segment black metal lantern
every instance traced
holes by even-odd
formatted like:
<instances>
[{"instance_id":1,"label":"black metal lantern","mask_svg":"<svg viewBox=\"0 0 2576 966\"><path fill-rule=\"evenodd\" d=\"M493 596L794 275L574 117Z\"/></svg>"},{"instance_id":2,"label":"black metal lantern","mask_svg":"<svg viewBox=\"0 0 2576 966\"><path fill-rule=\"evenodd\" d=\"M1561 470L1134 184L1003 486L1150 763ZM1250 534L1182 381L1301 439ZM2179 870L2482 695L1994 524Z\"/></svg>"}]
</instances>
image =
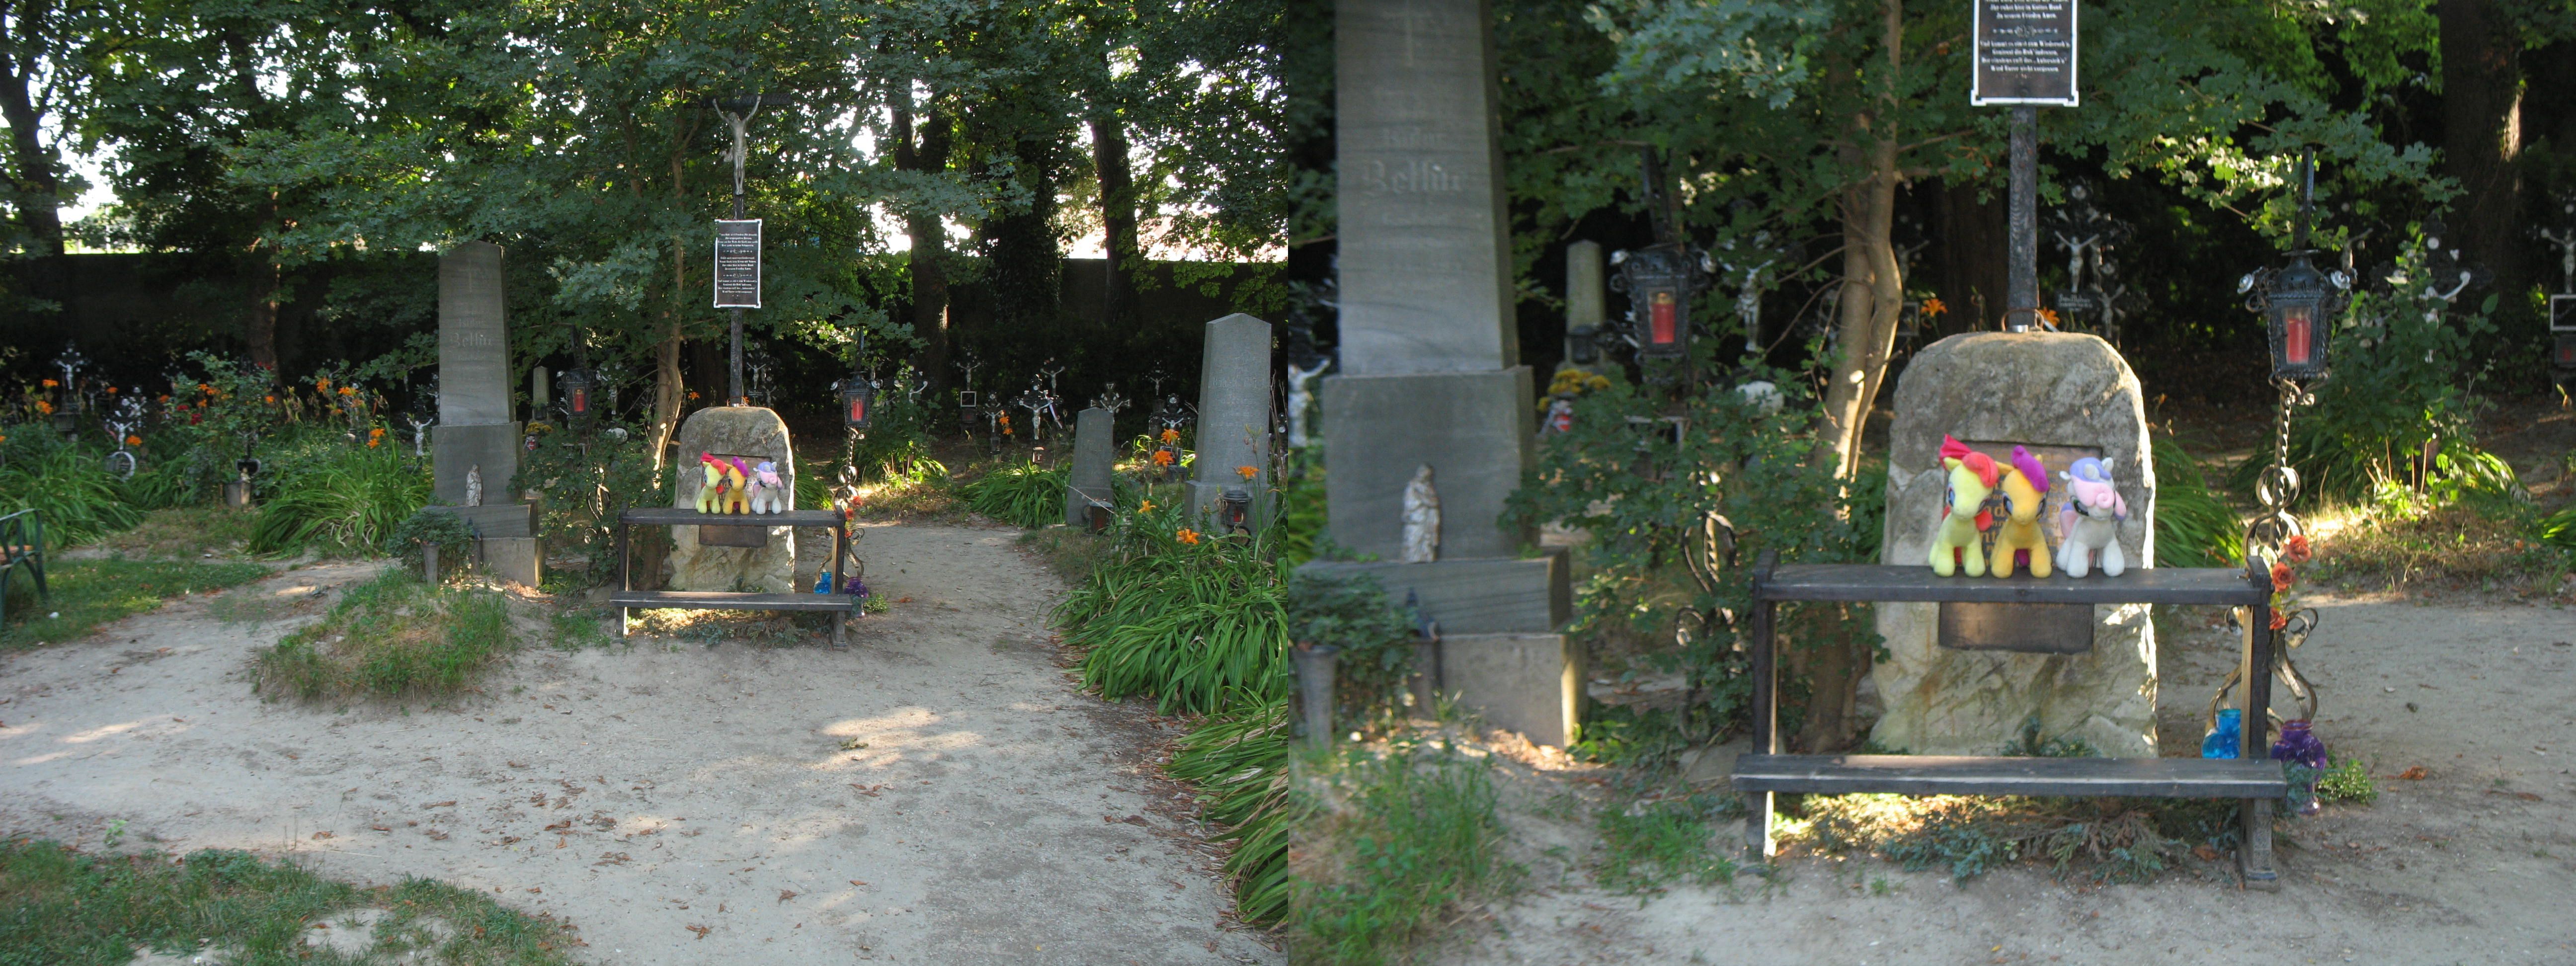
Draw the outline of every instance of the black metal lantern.
<instances>
[{"instance_id":1,"label":"black metal lantern","mask_svg":"<svg viewBox=\"0 0 2576 966\"><path fill-rule=\"evenodd\" d=\"M1216 514L1218 523L1224 532L1250 534L1249 515L1252 494L1246 489L1238 487L1227 487L1221 492Z\"/></svg>"},{"instance_id":2,"label":"black metal lantern","mask_svg":"<svg viewBox=\"0 0 2576 966\"><path fill-rule=\"evenodd\" d=\"M577 368L564 371L560 374L559 381L565 407L570 419L577 424L585 422L595 413L593 396L596 386L596 376L586 368Z\"/></svg>"},{"instance_id":3,"label":"black metal lantern","mask_svg":"<svg viewBox=\"0 0 2576 966\"><path fill-rule=\"evenodd\" d=\"M841 406L847 426L852 429L863 431L870 427L873 416L873 399L875 388L872 381L863 375L855 374L842 382L840 388Z\"/></svg>"},{"instance_id":4,"label":"black metal lantern","mask_svg":"<svg viewBox=\"0 0 2576 966\"><path fill-rule=\"evenodd\" d=\"M2240 280L2239 291L2247 295L2247 307L2266 316L2273 378L2300 381L2323 379L2327 376L2333 317L2348 294L2349 279L2319 271L2309 263L2309 222L2312 212L2314 174L2312 154L2302 161L2303 190L2294 246L2289 263L2280 269L2260 269Z\"/></svg>"},{"instance_id":5,"label":"black metal lantern","mask_svg":"<svg viewBox=\"0 0 2576 966\"><path fill-rule=\"evenodd\" d=\"M1693 296L1707 287L1710 274L1707 256L1678 243L1668 242L1638 250L1615 252L1611 261L1618 271L1612 286L1626 293L1630 302L1628 334L1641 359L1686 359L1691 338L1690 303Z\"/></svg>"},{"instance_id":6,"label":"black metal lantern","mask_svg":"<svg viewBox=\"0 0 2576 966\"><path fill-rule=\"evenodd\" d=\"M1592 326L1580 326L1568 331L1568 342L1571 362L1578 366L1589 366L1597 362L1599 355L1597 342L1599 330Z\"/></svg>"}]
</instances>

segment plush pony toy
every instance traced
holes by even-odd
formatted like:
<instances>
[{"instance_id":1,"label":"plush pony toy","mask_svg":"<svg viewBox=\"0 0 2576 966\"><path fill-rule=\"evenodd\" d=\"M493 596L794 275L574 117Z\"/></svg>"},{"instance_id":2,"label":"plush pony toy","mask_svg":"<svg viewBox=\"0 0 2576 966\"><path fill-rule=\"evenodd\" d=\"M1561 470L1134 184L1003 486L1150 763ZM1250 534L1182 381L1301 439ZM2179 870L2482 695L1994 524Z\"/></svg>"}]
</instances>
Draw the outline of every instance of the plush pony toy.
<instances>
[{"instance_id":1,"label":"plush pony toy","mask_svg":"<svg viewBox=\"0 0 2576 966\"><path fill-rule=\"evenodd\" d=\"M729 467L725 462L717 459L710 454L701 453L701 464L704 478L694 505L695 510L700 513L721 513L723 498L728 482L727 471Z\"/></svg>"},{"instance_id":2,"label":"plush pony toy","mask_svg":"<svg viewBox=\"0 0 2576 966\"><path fill-rule=\"evenodd\" d=\"M750 468L740 459L718 459L725 468L727 486L724 495L723 512L737 514L747 513L749 508Z\"/></svg>"},{"instance_id":3,"label":"plush pony toy","mask_svg":"<svg viewBox=\"0 0 2576 966\"><path fill-rule=\"evenodd\" d=\"M2011 577L2020 561L2026 561L2031 576L2043 578L2050 576L2052 569L2045 531L2039 520L2049 486L2047 471L2025 448L2017 445L2010 455L2011 467L2004 471L1999 489L2005 496L2008 512L1997 528L1991 569L1996 577Z\"/></svg>"},{"instance_id":4,"label":"plush pony toy","mask_svg":"<svg viewBox=\"0 0 2576 966\"><path fill-rule=\"evenodd\" d=\"M774 514L786 511L786 489L778 474L775 461L761 461L753 467L749 502L750 512L757 514Z\"/></svg>"},{"instance_id":5,"label":"plush pony toy","mask_svg":"<svg viewBox=\"0 0 2576 966\"><path fill-rule=\"evenodd\" d=\"M1982 544L1982 532L1992 526L1992 515L1980 508L1997 483L2000 470L1990 457L1972 450L1954 438L1945 436L1939 453L1948 474L1947 489L1939 523L1932 538L1929 561L1935 573L1946 577L1963 568L1968 576L1983 576L1988 566Z\"/></svg>"},{"instance_id":6,"label":"plush pony toy","mask_svg":"<svg viewBox=\"0 0 2576 966\"><path fill-rule=\"evenodd\" d=\"M2117 540L2119 522L2126 520L2127 509L2111 478L2111 460L2086 457L2073 462L2069 472L2058 474L2067 484L2068 497L2060 513L2060 545L2058 566L2073 578L2085 578L2098 552L2101 571L2108 576L2118 577L2125 569L2124 553Z\"/></svg>"}]
</instances>

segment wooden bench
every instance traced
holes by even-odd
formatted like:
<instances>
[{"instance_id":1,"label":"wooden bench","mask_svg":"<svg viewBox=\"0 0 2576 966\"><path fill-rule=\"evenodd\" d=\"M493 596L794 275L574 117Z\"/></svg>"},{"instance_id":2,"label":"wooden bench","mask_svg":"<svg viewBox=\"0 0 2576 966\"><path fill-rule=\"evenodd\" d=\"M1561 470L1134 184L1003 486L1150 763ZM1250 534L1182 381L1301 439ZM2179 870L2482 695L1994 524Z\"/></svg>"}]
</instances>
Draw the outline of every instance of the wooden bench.
<instances>
[{"instance_id":1,"label":"wooden bench","mask_svg":"<svg viewBox=\"0 0 2576 966\"><path fill-rule=\"evenodd\" d=\"M46 577L42 526L39 511L31 508L0 517L0 621L4 621L8 578L23 568L34 581L42 601L50 600Z\"/></svg>"},{"instance_id":2,"label":"wooden bench","mask_svg":"<svg viewBox=\"0 0 2576 966\"><path fill-rule=\"evenodd\" d=\"M2279 762L2268 761L2267 709L2272 675L2268 673L2276 640L2270 622L2268 562L2257 559L2246 568L2134 568L2118 577L1939 577L1927 566L1849 565L1776 565L1776 553L1766 551L1755 567L1750 636L1754 751L1738 757L1731 782L1748 802L1747 849L1758 860L1775 854L1769 828L1777 793L1834 794L1873 792L1930 795L2120 796L2240 799L2243 838L2238 865L2249 885L2264 886L2278 879L2271 856L2271 808L2288 790ZM2245 740L2238 759L2167 758L2133 759L1883 755L1779 755L1775 613L1778 603L1791 601L2217 605L2249 608L2243 651Z\"/></svg>"},{"instance_id":3,"label":"wooden bench","mask_svg":"<svg viewBox=\"0 0 2576 966\"><path fill-rule=\"evenodd\" d=\"M852 557L846 522L839 512L828 510L796 510L773 514L704 514L691 509L667 508L630 508L621 513L617 541L620 575L619 587L611 596L611 603L620 609L621 637L631 633L631 609L665 608L818 612L833 614L832 644L845 647L847 618L858 612L860 598L848 593L780 593L634 590L632 586L628 531L633 525L667 525L789 527L829 527L834 535L830 572L837 583L845 579L846 563Z\"/></svg>"}]
</instances>

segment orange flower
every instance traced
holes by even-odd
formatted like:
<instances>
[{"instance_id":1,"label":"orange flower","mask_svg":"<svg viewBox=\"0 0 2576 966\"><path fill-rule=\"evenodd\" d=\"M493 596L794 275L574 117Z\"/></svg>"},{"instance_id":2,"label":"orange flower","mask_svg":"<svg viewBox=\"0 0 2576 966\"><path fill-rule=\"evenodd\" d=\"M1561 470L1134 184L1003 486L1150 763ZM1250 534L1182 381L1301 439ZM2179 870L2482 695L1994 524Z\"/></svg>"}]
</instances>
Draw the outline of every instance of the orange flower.
<instances>
[{"instance_id":1,"label":"orange flower","mask_svg":"<svg viewBox=\"0 0 2576 966\"><path fill-rule=\"evenodd\" d=\"M215 390L210 384L200 383L197 387L200 393L211 396L215 394Z\"/></svg>"},{"instance_id":2,"label":"orange flower","mask_svg":"<svg viewBox=\"0 0 2576 966\"><path fill-rule=\"evenodd\" d=\"M140 447L143 443L142 438L137 435L129 435L125 441L127 446Z\"/></svg>"},{"instance_id":3,"label":"orange flower","mask_svg":"<svg viewBox=\"0 0 2576 966\"><path fill-rule=\"evenodd\" d=\"M41 380L42 387L50 389L59 386L59 382L56 379L46 378Z\"/></svg>"},{"instance_id":4,"label":"orange flower","mask_svg":"<svg viewBox=\"0 0 2576 966\"><path fill-rule=\"evenodd\" d=\"M45 414L50 415L54 408L50 402L43 400L38 400L35 404L40 414Z\"/></svg>"},{"instance_id":5,"label":"orange flower","mask_svg":"<svg viewBox=\"0 0 2576 966\"><path fill-rule=\"evenodd\" d=\"M2291 569L2287 564L2275 562L2270 572L2273 589L2277 592L2286 591L2293 585L2293 575Z\"/></svg>"},{"instance_id":6,"label":"orange flower","mask_svg":"<svg viewBox=\"0 0 2576 966\"><path fill-rule=\"evenodd\" d=\"M2270 628L2275 631L2285 630L2287 624L2287 616L2283 611L2275 610L2271 613Z\"/></svg>"},{"instance_id":7,"label":"orange flower","mask_svg":"<svg viewBox=\"0 0 2576 966\"><path fill-rule=\"evenodd\" d=\"M111 395L117 394L118 388L111 385L106 387L105 388L105 392Z\"/></svg>"},{"instance_id":8,"label":"orange flower","mask_svg":"<svg viewBox=\"0 0 2576 966\"><path fill-rule=\"evenodd\" d=\"M2309 539L2303 534L2290 536L2283 546L2283 556L2285 560L2295 563L2303 563L2312 559L2312 549Z\"/></svg>"},{"instance_id":9,"label":"orange flower","mask_svg":"<svg viewBox=\"0 0 2576 966\"><path fill-rule=\"evenodd\" d=\"M1149 498L1141 502L1137 512L1142 513L1147 513L1152 511L1155 506Z\"/></svg>"},{"instance_id":10,"label":"orange flower","mask_svg":"<svg viewBox=\"0 0 2576 966\"><path fill-rule=\"evenodd\" d=\"M1246 481L1250 481L1257 475L1258 471L1254 466L1246 465L1236 467L1237 474Z\"/></svg>"},{"instance_id":11,"label":"orange flower","mask_svg":"<svg viewBox=\"0 0 2576 966\"><path fill-rule=\"evenodd\" d=\"M338 389L337 393L344 397L353 397L357 394L353 387L343 386Z\"/></svg>"},{"instance_id":12,"label":"orange flower","mask_svg":"<svg viewBox=\"0 0 2576 966\"><path fill-rule=\"evenodd\" d=\"M700 394L696 391L692 390L688 392L687 398L691 400L696 400L700 398Z\"/></svg>"},{"instance_id":13,"label":"orange flower","mask_svg":"<svg viewBox=\"0 0 2576 966\"><path fill-rule=\"evenodd\" d=\"M1176 443L1179 436L1177 429L1167 428L1162 431L1160 437L1160 441L1165 444L1171 444Z\"/></svg>"},{"instance_id":14,"label":"orange flower","mask_svg":"<svg viewBox=\"0 0 2576 966\"><path fill-rule=\"evenodd\" d=\"M2051 326L2059 325L2060 320L2060 315L2053 309L2042 308L2037 310L2037 314Z\"/></svg>"},{"instance_id":15,"label":"orange flower","mask_svg":"<svg viewBox=\"0 0 2576 966\"><path fill-rule=\"evenodd\" d=\"M366 444L368 448L375 448L381 445L381 439L371 437Z\"/></svg>"},{"instance_id":16,"label":"orange flower","mask_svg":"<svg viewBox=\"0 0 2576 966\"><path fill-rule=\"evenodd\" d=\"M1195 531L1183 527L1176 532L1176 539L1185 544L1195 545L1200 542L1200 535Z\"/></svg>"},{"instance_id":17,"label":"orange flower","mask_svg":"<svg viewBox=\"0 0 2576 966\"><path fill-rule=\"evenodd\" d=\"M320 378L316 380L315 386L318 392L329 393L332 387L332 381L327 378Z\"/></svg>"},{"instance_id":18,"label":"orange flower","mask_svg":"<svg viewBox=\"0 0 2576 966\"><path fill-rule=\"evenodd\" d=\"M1921 311L1924 316L1936 318L1941 315L1946 313L1947 307L1940 298L1932 297L1924 300L1921 305Z\"/></svg>"},{"instance_id":19,"label":"orange flower","mask_svg":"<svg viewBox=\"0 0 2576 966\"><path fill-rule=\"evenodd\" d=\"M265 402L268 404L275 404L277 401L277 397L273 394L269 394L264 397Z\"/></svg>"},{"instance_id":20,"label":"orange flower","mask_svg":"<svg viewBox=\"0 0 2576 966\"><path fill-rule=\"evenodd\" d=\"M380 438L385 435L386 431L383 427L377 427L371 429L369 434L371 439Z\"/></svg>"},{"instance_id":21,"label":"orange flower","mask_svg":"<svg viewBox=\"0 0 2576 966\"><path fill-rule=\"evenodd\" d=\"M1152 453L1150 459L1157 467L1167 467L1173 464L1173 457L1170 451L1158 449Z\"/></svg>"}]
</instances>

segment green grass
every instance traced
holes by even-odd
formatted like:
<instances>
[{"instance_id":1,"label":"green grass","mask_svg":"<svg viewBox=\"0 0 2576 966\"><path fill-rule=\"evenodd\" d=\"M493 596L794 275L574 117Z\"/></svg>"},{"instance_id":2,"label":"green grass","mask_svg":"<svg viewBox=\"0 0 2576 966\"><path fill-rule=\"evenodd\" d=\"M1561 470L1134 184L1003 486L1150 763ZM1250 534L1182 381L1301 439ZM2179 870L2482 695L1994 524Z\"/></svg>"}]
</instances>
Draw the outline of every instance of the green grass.
<instances>
[{"instance_id":1,"label":"green grass","mask_svg":"<svg viewBox=\"0 0 2576 966\"><path fill-rule=\"evenodd\" d=\"M2241 567L2244 550L2242 524L2217 489L2213 488L2200 462L2169 437L2157 435L2151 444L2157 479L2155 515L2157 565L2171 567Z\"/></svg>"},{"instance_id":2,"label":"green grass","mask_svg":"<svg viewBox=\"0 0 2576 966\"><path fill-rule=\"evenodd\" d=\"M247 551L264 555L291 555L310 548L331 554L366 555L375 552L399 524L426 504L433 493L428 464L409 455L407 449L391 446L368 449L326 439L281 460L277 476L249 536ZM485 480L487 502L504 502L507 480Z\"/></svg>"},{"instance_id":3,"label":"green grass","mask_svg":"<svg viewBox=\"0 0 2576 966\"><path fill-rule=\"evenodd\" d=\"M140 523L144 514L126 500L117 482L104 471L98 450L62 443L49 432L29 427L9 435L6 447L0 449L0 513L29 509L38 510L48 548L79 546Z\"/></svg>"},{"instance_id":4,"label":"green grass","mask_svg":"<svg viewBox=\"0 0 2576 966\"><path fill-rule=\"evenodd\" d=\"M200 504L152 510L144 514L141 523L130 530L104 535L96 544L109 553L140 557L171 557L196 558L208 553L223 555L235 551L248 540L258 513L208 504Z\"/></svg>"},{"instance_id":5,"label":"green grass","mask_svg":"<svg viewBox=\"0 0 2576 966\"><path fill-rule=\"evenodd\" d=\"M323 620L300 629L255 654L256 690L266 696L290 696L306 701L368 697L386 699L445 696L466 689L504 653L516 647L505 598L489 589L440 587L424 583L407 568L393 566L368 582L349 587Z\"/></svg>"},{"instance_id":6,"label":"green grass","mask_svg":"<svg viewBox=\"0 0 2576 966\"><path fill-rule=\"evenodd\" d=\"M0 652L79 639L100 625L156 609L169 599L198 591L235 586L263 578L272 572L268 567L242 562L198 563L187 561L108 558L48 562L47 574L50 601L39 601L28 573L11 575L6 628L0 630Z\"/></svg>"},{"instance_id":7,"label":"green grass","mask_svg":"<svg viewBox=\"0 0 2576 966\"><path fill-rule=\"evenodd\" d=\"M2318 778L2317 793L2321 799L2365 805L2374 804L2379 792L2365 765L2357 759L2331 759L2327 771Z\"/></svg>"},{"instance_id":8,"label":"green grass","mask_svg":"<svg viewBox=\"0 0 2576 966\"><path fill-rule=\"evenodd\" d=\"M1596 822L1606 852L1595 876L1603 887L1631 895L1662 894L1671 882L1685 880L1702 886L1730 882L1738 868L1712 840L1711 816L1716 804L1712 796L1693 796L1687 799L1643 802L1602 811Z\"/></svg>"},{"instance_id":9,"label":"green grass","mask_svg":"<svg viewBox=\"0 0 2576 966\"><path fill-rule=\"evenodd\" d=\"M1198 788L1203 817L1224 829L1213 838L1233 846L1222 867L1234 882L1237 913L1245 922L1261 925L1278 924L1289 912L1288 837L1307 813L1287 794L1291 759L1289 704L1284 699L1260 703L1239 695L1228 711L1209 717L1180 740L1165 772Z\"/></svg>"},{"instance_id":10,"label":"green grass","mask_svg":"<svg viewBox=\"0 0 2576 966\"><path fill-rule=\"evenodd\" d=\"M483 895L423 879L369 889L329 880L292 865L273 864L239 851L203 850L176 860L164 854L90 856L51 842L17 839L0 844L0 966L23 964L123 966L140 946L163 954L194 955L202 945L232 963L351 962L302 940L313 924L359 909L381 909L390 914L374 926L376 960L385 962L412 950L427 952L436 963L570 964L571 925L508 910ZM442 942L431 938L434 923L450 936Z\"/></svg>"},{"instance_id":11,"label":"green grass","mask_svg":"<svg viewBox=\"0 0 2576 966\"><path fill-rule=\"evenodd\" d=\"M969 510L1028 530L1062 522L1070 469L1066 466L1041 467L1033 463L1018 463L993 470L961 489Z\"/></svg>"},{"instance_id":12,"label":"green grass","mask_svg":"<svg viewBox=\"0 0 2576 966\"><path fill-rule=\"evenodd\" d=\"M1299 828L1293 858L1288 938L1290 961L1366 965L1399 960L1437 928L1445 911L1508 892L1521 872L1497 854L1504 831L1497 818L1490 761L1400 742L1382 756L1354 750L1335 773L1318 778L1330 790L1310 804L1314 816Z\"/></svg>"},{"instance_id":13,"label":"green grass","mask_svg":"<svg viewBox=\"0 0 2576 966\"><path fill-rule=\"evenodd\" d=\"M1082 650L1080 670L1084 684L1112 701L1135 695L1153 695L1162 713L1216 711L1234 690L1260 701L1286 696L1288 678L1288 625L1278 573L1262 540L1191 532L1192 543L1181 538L1187 522L1176 506L1121 513L1110 536L1115 547L1094 566L1091 578L1069 595L1053 615L1068 645Z\"/></svg>"},{"instance_id":14,"label":"green grass","mask_svg":"<svg viewBox=\"0 0 2576 966\"><path fill-rule=\"evenodd\" d=\"M576 651L591 647L606 647L617 639L607 631L602 614L587 610L576 610L556 614L551 617L552 646L559 650Z\"/></svg>"}]
</instances>

